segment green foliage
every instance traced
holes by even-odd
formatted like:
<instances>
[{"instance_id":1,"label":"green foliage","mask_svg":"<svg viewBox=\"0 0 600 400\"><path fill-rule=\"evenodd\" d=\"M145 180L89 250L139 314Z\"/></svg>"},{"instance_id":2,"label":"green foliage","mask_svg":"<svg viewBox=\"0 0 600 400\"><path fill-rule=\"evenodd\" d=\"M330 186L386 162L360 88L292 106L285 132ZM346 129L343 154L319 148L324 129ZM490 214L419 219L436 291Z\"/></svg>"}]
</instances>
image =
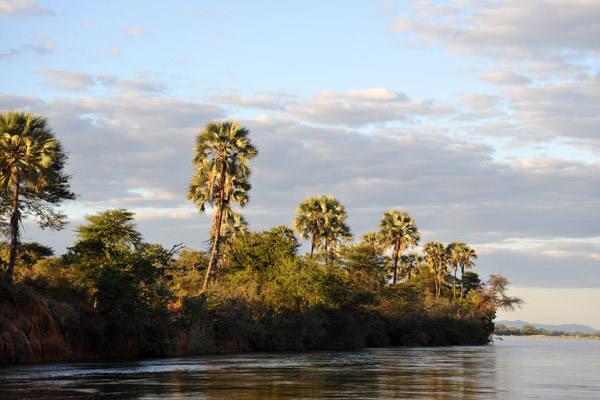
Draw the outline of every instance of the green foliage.
<instances>
[{"instance_id":1,"label":"green foliage","mask_svg":"<svg viewBox=\"0 0 600 400\"><path fill-rule=\"evenodd\" d=\"M29 215L35 216L41 228L62 229L65 224L65 216L54 207L63 201L75 198L75 194L70 191L69 177L63 172L67 157L60 143L54 136L45 118L22 112L11 111L0 114L0 226L10 238L9 258L4 276L8 282L12 282L20 239L20 227L21 219Z\"/></svg>"},{"instance_id":2,"label":"green foliage","mask_svg":"<svg viewBox=\"0 0 600 400\"><path fill-rule=\"evenodd\" d=\"M248 200L248 192L251 186L249 180L251 170L248 165L250 160L257 155L257 151L248 138L249 131L234 122L213 122L207 124L203 131L198 133L194 149L195 155L193 161L195 171L190 182L188 194L188 199L198 207L200 214L204 212L207 203L217 209L213 215L213 226L214 240L203 289L206 288L219 258L219 250L222 225L232 211L231 204L237 203L244 207Z\"/></svg>"},{"instance_id":3,"label":"green foliage","mask_svg":"<svg viewBox=\"0 0 600 400\"><path fill-rule=\"evenodd\" d=\"M383 254L379 247L368 243L360 243L358 244L350 244L342 247L339 259L336 261L345 272L348 280L355 286L374 292L385 285L387 275L388 259Z\"/></svg>"},{"instance_id":4,"label":"green foliage","mask_svg":"<svg viewBox=\"0 0 600 400\"><path fill-rule=\"evenodd\" d=\"M420 235L414 221L410 215L405 213L400 210L390 210L385 213L379 225L379 232L376 234L375 238L384 249L392 248L392 257L393 261L392 276L392 284L397 284L397 270L399 258L408 247L415 247L420 239ZM369 240L373 238L371 233Z\"/></svg>"},{"instance_id":5,"label":"green foliage","mask_svg":"<svg viewBox=\"0 0 600 400\"><path fill-rule=\"evenodd\" d=\"M136 229L134 221L134 213L122 208L103 211L93 215L89 215L85 217L88 223L80 226L75 229L79 240L75 245L82 244L88 245L95 243L108 250L121 249L136 247L142 242L142 236Z\"/></svg>"},{"instance_id":6,"label":"green foliage","mask_svg":"<svg viewBox=\"0 0 600 400\"><path fill-rule=\"evenodd\" d=\"M328 249L335 250L339 243L352 239L349 226L345 222L347 215L344 208L334 196L330 195L324 195L305 199L296 210L297 216L294 221L294 228L300 235L302 239L307 239L311 236L311 256L316 248L322 248L327 253Z\"/></svg>"}]
</instances>

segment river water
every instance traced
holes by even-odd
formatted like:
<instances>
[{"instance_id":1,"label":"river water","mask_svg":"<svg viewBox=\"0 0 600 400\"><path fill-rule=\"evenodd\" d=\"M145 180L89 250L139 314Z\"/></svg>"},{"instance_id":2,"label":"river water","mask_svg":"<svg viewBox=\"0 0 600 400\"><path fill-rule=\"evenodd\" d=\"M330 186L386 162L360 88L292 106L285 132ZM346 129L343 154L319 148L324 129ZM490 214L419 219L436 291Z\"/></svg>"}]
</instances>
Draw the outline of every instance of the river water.
<instances>
[{"instance_id":1,"label":"river water","mask_svg":"<svg viewBox=\"0 0 600 400\"><path fill-rule=\"evenodd\" d=\"M81 398L128 398L151 399L177 398L218 399L344 399L348 398L365 399L559 399L600 399L600 340L579 339L504 337L492 344L483 346L429 347L367 349L358 351L332 351L253 353L176 358L59 363L0 366L0 399Z\"/></svg>"}]
</instances>

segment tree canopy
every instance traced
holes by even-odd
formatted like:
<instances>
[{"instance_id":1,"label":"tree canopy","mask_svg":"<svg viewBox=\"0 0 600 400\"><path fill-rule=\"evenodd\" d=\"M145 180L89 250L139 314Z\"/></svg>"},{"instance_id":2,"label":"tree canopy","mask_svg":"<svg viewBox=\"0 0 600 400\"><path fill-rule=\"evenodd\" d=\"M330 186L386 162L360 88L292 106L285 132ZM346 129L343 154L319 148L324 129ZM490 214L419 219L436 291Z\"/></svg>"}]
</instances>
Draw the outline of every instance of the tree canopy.
<instances>
[{"instance_id":1,"label":"tree canopy","mask_svg":"<svg viewBox=\"0 0 600 400\"><path fill-rule=\"evenodd\" d=\"M27 113L10 111L0 114L0 178L1 198L0 209L3 219L3 228L8 231L10 242L10 253L8 267L5 274L5 279L12 282L14 267L19 246L21 219L29 214L35 216L42 228L60 229L64 228L66 216L53 208L64 200L75 199L75 194L70 191L69 181L70 177L63 172L67 157L60 143L54 136L45 118ZM9 221L4 220L9 216Z\"/></svg>"},{"instance_id":2,"label":"tree canopy","mask_svg":"<svg viewBox=\"0 0 600 400\"><path fill-rule=\"evenodd\" d=\"M221 238L221 229L226 213L230 212L232 203L237 203L243 207L248 201L248 192L251 187L249 180L251 172L249 162L258 152L249 139L249 130L234 122L218 122L212 121L197 135L194 150L193 162L195 170L190 182L188 194L188 199L198 207L200 214L204 212L207 203L215 209L213 216L213 227L214 239L204 285L204 290L207 286L218 259Z\"/></svg>"}]
</instances>

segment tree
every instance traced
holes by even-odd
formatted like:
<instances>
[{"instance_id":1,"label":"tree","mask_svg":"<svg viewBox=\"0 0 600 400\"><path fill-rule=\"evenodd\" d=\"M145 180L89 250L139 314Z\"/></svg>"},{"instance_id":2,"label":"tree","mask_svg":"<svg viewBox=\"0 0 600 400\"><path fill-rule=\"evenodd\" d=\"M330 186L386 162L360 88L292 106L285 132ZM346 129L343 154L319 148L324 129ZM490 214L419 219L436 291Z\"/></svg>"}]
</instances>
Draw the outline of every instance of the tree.
<instances>
[{"instance_id":1,"label":"tree","mask_svg":"<svg viewBox=\"0 0 600 400\"><path fill-rule=\"evenodd\" d=\"M380 242L384 248L392 247L393 269L393 273L392 284L396 284L397 280L397 268L399 258L408 247L413 247L417 245L420 238L420 235L414 221L410 215L405 213L400 210L392 210L385 213L379 225L379 238Z\"/></svg>"},{"instance_id":2,"label":"tree","mask_svg":"<svg viewBox=\"0 0 600 400\"><path fill-rule=\"evenodd\" d=\"M448 257L447 250L441 242L430 241L425 244L423 250L425 254L425 259L429 266L434 276L436 292L436 299L441 295L441 283L444 279L444 275L447 269Z\"/></svg>"},{"instance_id":3,"label":"tree","mask_svg":"<svg viewBox=\"0 0 600 400\"><path fill-rule=\"evenodd\" d=\"M225 249L229 248L233 240L240 235L248 231L248 223L243 215L232 210L230 210L224 214L223 221L221 227L221 246L225 245ZM215 239L216 230L214 226L210 236L211 241L212 243Z\"/></svg>"},{"instance_id":4,"label":"tree","mask_svg":"<svg viewBox=\"0 0 600 400\"><path fill-rule=\"evenodd\" d=\"M294 221L294 228L300 235L302 239L307 239L311 236L311 258L314 252L314 249L323 246L326 252L330 247L335 249L338 242L344 240L350 240L352 237L348 225L344 222L347 217L344 207L331 195L324 195L307 198L300 204L296 211L298 215Z\"/></svg>"},{"instance_id":5,"label":"tree","mask_svg":"<svg viewBox=\"0 0 600 400\"><path fill-rule=\"evenodd\" d=\"M474 265L474 261L477 257L476 253L474 249L468 245L464 244L461 248L461 255L459 261L461 268L461 298L460 296L461 305L464 295L465 267L466 268L472 269Z\"/></svg>"},{"instance_id":6,"label":"tree","mask_svg":"<svg viewBox=\"0 0 600 400\"><path fill-rule=\"evenodd\" d=\"M65 215L52 208L64 200L75 199L75 194L70 191L69 182L70 177L63 172L67 157L60 143L54 136L45 118L22 112L11 111L0 115L0 186L2 190L0 209L3 215L11 214L8 224L10 247L8 267L5 273L5 280L12 282L20 239L20 224L22 216L35 215L41 228L62 229L65 225Z\"/></svg>"},{"instance_id":7,"label":"tree","mask_svg":"<svg viewBox=\"0 0 600 400\"><path fill-rule=\"evenodd\" d=\"M187 196L199 209L200 214L204 212L207 203L214 208L213 219L213 230L215 234L203 289L205 290L213 273L214 268L218 259L221 239L221 229L224 219L224 214L234 202L243 207L248 202L248 192L251 186L249 182L251 171L248 165L250 160L258 153L248 137L250 131L235 122L218 122L212 121L197 135L194 149L195 155L193 161L195 171L191 179Z\"/></svg>"},{"instance_id":8,"label":"tree","mask_svg":"<svg viewBox=\"0 0 600 400\"><path fill-rule=\"evenodd\" d=\"M406 273L407 281L415 274L419 272L419 266L424 259L416 253L408 253L400 257L400 263L402 267L402 272Z\"/></svg>"},{"instance_id":9,"label":"tree","mask_svg":"<svg viewBox=\"0 0 600 400\"><path fill-rule=\"evenodd\" d=\"M134 213L123 208L102 211L94 215L84 216L89 224L79 226L75 230L80 240L76 243L89 242L96 242L100 244L105 248L123 248L138 247L142 241L142 236L136 229L136 225L134 221Z\"/></svg>"},{"instance_id":10,"label":"tree","mask_svg":"<svg viewBox=\"0 0 600 400\"><path fill-rule=\"evenodd\" d=\"M459 263L463 256L463 251L466 244L462 242L457 241L449 244L447 247L448 258L449 264L452 268L454 272L453 275L453 303L456 297L456 275Z\"/></svg>"}]
</instances>

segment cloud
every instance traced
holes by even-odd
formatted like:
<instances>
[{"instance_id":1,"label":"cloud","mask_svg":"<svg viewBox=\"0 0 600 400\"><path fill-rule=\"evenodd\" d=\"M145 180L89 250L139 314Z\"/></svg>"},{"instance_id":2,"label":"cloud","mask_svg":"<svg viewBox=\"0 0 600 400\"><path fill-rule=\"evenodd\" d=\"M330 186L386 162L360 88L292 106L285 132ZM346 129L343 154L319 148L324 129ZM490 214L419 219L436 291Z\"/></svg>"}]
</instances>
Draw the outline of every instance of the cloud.
<instances>
[{"instance_id":1,"label":"cloud","mask_svg":"<svg viewBox=\"0 0 600 400\"><path fill-rule=\"evenodd\" d=\"M0 53L0 61L4 61L12 58L20 54L20 51L14 49L6 53Z\"/></svg>"},{"instance_id":2,"label":"cloud","mask_svg":"<svg viewBox=\"0 0 600 400\"><path fill-rule=\"evenodd\" d=\"M39 55L43 55L53 53L56 49L56 44L47 37L39 33L35 33L35 37L38 43L34 44L27 44L23 45L24 48L32 50Z\"/></svg>"},{"instance_id":3,"label":"cloud","mask_svg":"<svg viewBox=\"0 0 600 400\"><path fill-rule=\"evenodd\" d=\"M405 94L389 90L385 88L364 89L350 90L343 94L325 91L309 99L300 101L287 110L291 116L303 121L335 125L358 126L375 123L383 123L391 121L408 121L417 116L446 114L450 111L446 107L429 102L425 102L418 100L410 100Z\"/></svg>"},{"instance_id":4,"label":"cloud","mask_svg":"<svg viewBox=\"0 0 600 400\"><path fill-rule=\"evenodd\" d=\"M165 83L159 80L151 80L139 78L127 79L120 79L112 75L106 74L98 75L98 81L103 85L107 87L117 87L129 91L155 93L163 93L166 91L166 87Z\"/></svg>"},{"instance_id":5,"label":"cloud","mask_svg":"<svg viewBox=\"0 0 600 400\"><path fill-rule=\"evenodd\" d=\"M81 91L86 90L96 85L94 78L88 74L80 72L60 70L39 70L38 73L47 79L43 84L44 86L60 90L75 91Z\"/></svg>"},{"instance_id":6,"label":"cloud","mask_svg":"<svg viewBox=\"0 0 600 400\"><path fill-rule=\"evenodd\" d=\"M129 26L122 29L127 36L132 37L137 37L147 33L145 29L139 27Z\"/></svg>"},{"instance_id":7,"label":"cloud","mask_svg":"<svg viewBox=\"0 0 600 400\"><path fill-rule=\"evenodd\" d=\"M597 23L597 17L600 12L600 3L586 0L563 1L553 0L545 0L526 2L514 0L472 2L452 1L442 5L438 4L424 3L411 14L405 14L398 17L390 30L410 32L426 39L444 43L450 48L457 51L470 54L486 53L503 59L544 58L559 54L565 49L584 51L600 51L600 42L595 38L600 37L600 27Z\"/></svg>"},{"instance_id":8,"label":"cloud","mask_svg":"<svg viewBox=\"0 0 600 400\"><path fill-rule=\"evenodd\" d=\"M35 17L50 16L55 16L54 11L44 8L38 7L37 1L33 0L0 0L0 17L17 16L31 16Z\"/></svg>"},{"instance_id":9,"label":"cloud","mask_svg":"<svg viewBox=\"0 0 600 400\"><path fill-rule=\"evenodd\" d=\"M532 83L533 80L530 78L516 73L512 71L502 70L497 70L488 72L484 75L479 76L480 79L487 82L498 85L511 86L526 86Z\"/></svg>"},{"instance_id":10,"label":"cloud","mask_svg":"<svg viewBox=\"0 0 600 400\"><path fill-rule=\"evenodd\" d=\"M110 47L109 45L109 49L113 54L121 57L122 55L121 51L119 47L115 45L111 45Z\"/></svg>"},{"instance_id":11,"label":"cloud","mask_svg":"<svg viewBox=\"0 0 600 400\"><path fill-rule=\"evenodd\" d=\"M286 100L288 96L282 96L276 93L262 94L258 94L254 96L246 96L242 95L222 93L210 96L210 99L217 103L226 104L234 107L249 108L256 108L264 110L276 110L283 109L282 102Z\"/></svg>"},{"instance_id":12,"label":"cloud","mask_svg":"<svg viewBox=\"0 0 600 400\"><path fill-rule=\"evenodd\" d=\"M480 254L475 271L484 277L493 273L503 274L522 285L538 282L548 285L600 287L600 283L588 278L597 264L598 244L588 238L597 238L600 210L599 164L553 157L520 159L509 162L495 160L493 146L473 141L470 136L450 136L431 126L391 124L370 129L368 135L360 124L308 124L281 110L275 113L235 119L250 129L252 140L260 154L250 163L253 169L251 199L243 211L253 229L258 230L281 224L292 225L296 207L305 197L330 193L337 197L349 213L348 221L356 238L366 231L376 229L383 213L390 209L402 209L412 215L422 233L422 242L436 239L445 243L458 239L474 245ZM84 209L99 210L109 207L126 207L140 214L140 229L148 240L161 242L168 246L180 242L194 247L201 246L210 228L210 215L196 215L185 194L193 168L191 164L193 140L196 134L209 120L231 118L225 111L230 104L219 103L211 96L197 102L171 98L152 92L123 92L111 97L44 100L38 98L0 95L0 108L25 108L44 113L70 156L68 172L73 173L72 189L82 196L76 202ZM364 105L378 113L376 106L408 102L400 95L391 96L389 90L358 90L341 93L322 93L307 99L289 99L291 103L303 104L314 99ZM495 107L496 97L467 99L471 107ZM568 277L558 282L550 273L559 274L568 269ZM532 243L536 246L523 247L522 243Z\"/></svg>"}]
</instances>

